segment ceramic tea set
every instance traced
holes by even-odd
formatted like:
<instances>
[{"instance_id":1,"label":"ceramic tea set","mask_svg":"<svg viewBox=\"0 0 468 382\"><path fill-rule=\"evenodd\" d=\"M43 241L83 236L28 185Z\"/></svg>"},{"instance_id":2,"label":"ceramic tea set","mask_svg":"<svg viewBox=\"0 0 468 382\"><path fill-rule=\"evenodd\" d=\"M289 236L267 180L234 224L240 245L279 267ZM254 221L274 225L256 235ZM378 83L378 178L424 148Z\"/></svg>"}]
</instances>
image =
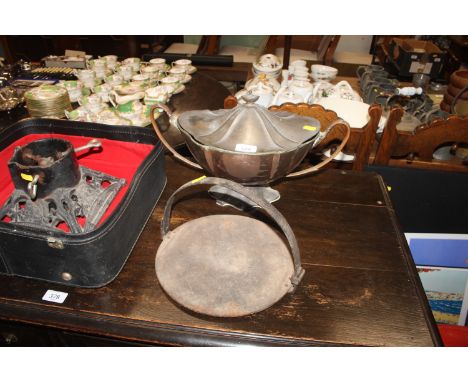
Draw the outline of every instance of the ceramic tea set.
<instances>
[{"instance_id":1,"label":"ceramic tea set","mask_svg":"<svg viewBox=\"0 0 468 382\"><path fill-rule=\"evenodd\" d=\"M323 65L312 65L310 74L305 60L297 60L291 63L287 70L282 70L281 62L278 57L270 54L260 56L253 66L252 71L255 77L247 82L244 89L235 94L241 104L243 97L246 93L251 93L258 96L256 103L262 106L267 107L274 105L279 105L286 102L297 103L305 102L308 103L317 103L322 97L330 97L343 98L362 101L359 95L351 87L345 80L335 85L329 82L337 77L338 70L332 67ZM277 81L282 74L282 80L281 84Z\"/></svg>"},{"instance_id":2,"label":"ceramic tea set","mask_svg":"<svg viewBox=\"0 0 468 382\"><path fill-rule=\"evenodd\" d=\"M73 71L78 80L60 81L58 85L66 89L71 101L80 105L73 110L65 113L67 118L73 120L118 125L124 125L147 126L150 122L149 114L151 106L155 103L166 103L172 95L182 92L185 88L185 84L191 80L191 75L197 70L188 59L175 60L170 66L163 58L152 59L148 62L143 62L137 57L131 57L119 62L116 55L108 55L94 59L89 57L86 63L86 69ZM159 113L156 109L154 117L158 118Z\"/></svg>"}]
</instances>

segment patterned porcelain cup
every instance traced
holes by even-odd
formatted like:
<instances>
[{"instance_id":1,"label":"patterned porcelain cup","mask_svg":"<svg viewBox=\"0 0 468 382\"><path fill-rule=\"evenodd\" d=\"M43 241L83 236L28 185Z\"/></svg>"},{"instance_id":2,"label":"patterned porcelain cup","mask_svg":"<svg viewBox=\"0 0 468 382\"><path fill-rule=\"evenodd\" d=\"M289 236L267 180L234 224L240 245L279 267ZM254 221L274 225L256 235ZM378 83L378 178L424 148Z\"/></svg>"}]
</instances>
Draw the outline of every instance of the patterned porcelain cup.
<instances>
[{"instance_id":1,"label":"patterned porcelain cup","mask_svg":"<svg viewBox=\"0 0 468 382\"><path fill-rule=\"evenodd\" d=\"M122 75L118 74L113 74L109 76L107 76L104 80L105 82L112 86L117 86L121 84L122 84L123 80L124 80Z\"/></svg>"},{"instance_id":2,"label":"patterned porcelain cup","mask_svg":"<svg viewBox=\"0 0 468 382\"><path fill-rule=\"evenodd\" d=\"M174 61L172 64L173 67L178 67L185 68L187 71L192 64L192 61L188 59L181 59Z\"/></svg>"},{"instance_id":3,"label":"patterned porcelain cup","mask_svg":"<svg viewBox=\"0 0 468 382\"><path fill-rule=\"evenodd\" d=\"M178 89L181 84L180 81L180 79L172 75L170 75L166 77L162 79L161 79L160 83L163 85L168 85L172 86L174 90L171 92L173 93Z\"/></svg>"},{"instance_id":4,"label":"patterned porcelain cup","mask_svg":"<svg viewBox=\"0 0 468 382\"><path fill-rule=\"evenodd\" d=\"M87 65L88 69L100 70L104 70L108 67L107 66L106 60L100 58L98 59L92 59L87 62Z\"/></svg>"},{"instance_id":5,"label":"patterned porcelain cup","mask_svg":"<svg viewBox=\"0 0 468 382\"><path fill-rule=\"evenodd\" d=\"M89 122L90 120L89 116L89 112L85 107L81 106L71 111L64 110L66 111L64 111L66 117L71 120L80 121L84 121Z\"/></svg>"},{"instance_id":6,"label":"patterned porcelain cup","mask_svg":"<svg viewBox=\"0 0 468 382\"><path fill-rule=\"evenodd\" d=\"M95 72L92 70L88 69L85 69L81 70L76 70L73 72L76 77L81 81L83 82L91 80L94 80L96 77Z\"/></svg>"},{"instance_id":7,"label":"patterned porcelain cup","mask_svg":"<svg viewBox=\"0 0 468 382\"><path fill-rule=\"evenodd\" d=\"M124 81L128 81L132 78L133 74L133 66L128 64L124 64L118 68L117 73L121 75L122 76Z\"/></svg>"},{"instance_id":8,"label":"patterned porcelain cup","mask_svg":"<svg viewBox=\"0 0 468 382\"><path fill-rule=\"evenodd\" d=\"M93 69L96 74L96 78L99 79L103 79L108 76L112 74L112 72L110 69L106 68L96 68L94 69Z\"/></svg>"},{"instance_id":9,"label":"patterned porcelain cup","mask_svg":"<svg viewBox=\"0 0 468 382\"><path fill-rule=\"evenodd\" d=\"M176 86L169 84L161 84L163 85L158 85L157 88L162 90L163 91L168 94L168 98L170 98L170 97L177 88Z\"/></svg>"},{"instance_id":10,"label":"patterned porcelain cup","mask_svg":"<svg viewBox=\"0 0 468 382\"><path fill-rule=\"evenodd\" d=\"M150 65L155 67L159 69L159 70L163 70L165 69L166 61L164 58L154 58L156 59L152 59L149 61Z\"/></svg>"},{"instance_id":11,"label":"patterned porcelain cup","mask_svg":"<svg viewBox=\"0 0 468 382\"><path fill-rule=\"evenodd\" d=\"M101 57L99 58L105 60L107 64L112 63L112 62L115 63L117 62L118 58L116 55L107 55L103 57Z\"/></svg>"},{"instance_id":12,"label":"patterned porcelain cup","mask_svg":"<svg viewBox=\"0 0 468 382\"><path fill-rule=\"evenodd\" d=\"M157 86L157 87L150 88L145 91L145 95L144 100L145 105L152 105L156 103L165 103L169 100L169 95L166 89L167 88L165 88L161 86Z\"/></svg>"},{"instance_id":13,"label":"patterned porcelain cup","mask_svg":"<svg viewBox=\"0 0 468 382\"><path fill-rule=\"evenodd\" d=\"M147 74L137 74L132 76L132 81L135 82L147 82L150 78L151 77Z\"/></svg>"},{"instance_id":14,"label":"patterned porcelain cup","mask_svg":"<svg viewBox=\"0 0 468 382\"><path fill-rule=\"evenodd\" d=\"M125 65L130 65L135 73L139 71L140 70L141 62L140 58L136 57L131 57L122 61L122 64Z\"/></svg>"},{"instance_id":15,"label":"patterned porcelain cup","mask_svg":"<svg viewBox=\"0 0 468 382\"><path fill-rule=\"evenodd\" d=\"M154 77L159 75L160 70L158 67L151 65L147 65L145 66L141 66L140 71L141 74L146 74L150 76L150 77Z\"/></svg>"},{"instance_id":16,"label":"patterned porcelain cup","mask_svg":"<svg viewBox=\"0 0 468 382\"><path fill-rule=\"evenodd\" d=\"M82 84L80 81L74 80L70 80L68 81L61 81L59 82L59 86L64 86L67 91L71 102L78 102L78 101L82 96Z\"/></svg>"},{"instance_id":17,"label":"patterned porcelain cup","mask_svg":"<svg viewBox=\"0 0 468 382\"><path fill-rule=\"evenodd\" d=\"M109 93L112 89L112 86L106 83L97 86L93 88L94 93L100 96L102 101L105 102L109 102Z\"/></svg>"},{"instance_id":18,"label":"patterned porcelain cup","mask_svg":"<svg viewBox=\"0 0 468 382\"><path fill-rule=\"evenodd\" d=\"M103 109L106 105L102 102L102 100L100 96L96 94L92 94L92 95L85 97L84 97L77 102L81 105L79 106L83 106L91 113L97 113Z\"/></svg>"},{"instance_id":19,"label":"patterned porcelain cup","mask_svg":"<svg viewBox=\"0 0 468 382\"><path fill-rule=\"evenodd\" d=\"M187 68L186 67L174 66L169 70L169 74L174 77L178 79L179 79L179 81L185 80L184 79L187 72Z\"/></svg>"}]
</instances>

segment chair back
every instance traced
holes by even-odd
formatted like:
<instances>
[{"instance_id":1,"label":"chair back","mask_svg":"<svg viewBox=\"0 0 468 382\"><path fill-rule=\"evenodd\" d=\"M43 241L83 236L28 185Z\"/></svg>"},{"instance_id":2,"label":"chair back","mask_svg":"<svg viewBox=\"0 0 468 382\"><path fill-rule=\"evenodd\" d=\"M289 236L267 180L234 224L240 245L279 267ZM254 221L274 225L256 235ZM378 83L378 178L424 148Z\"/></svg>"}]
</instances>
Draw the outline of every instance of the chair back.
<instances>
[{"instance_id":1,"label":"chair back","mask_svg":"<svg viewBox=\"0 0 468 382\"><path fill-rule=\"evenodd\" d=\"M327 65L332 65L334 53L336 49L341 36L337 35L322 35L324 36L317 35L299 36L301 35L293 36L281 36L271 35L265 47L264 53L273 53L274 55L276 48L284 47L283 56L283 68L287 70L290 59L291 49L298 49L317 53L317 62Z\"/></svg>"},{"instance_id":2,"label":"chair back","mask_svg":"<svg viewBox=\"0 0 468 382\"><path fill-rule=\"evenodd\" d=\"M373 147L378 126L382 111L380 105L371 105L369 108L369 122L362 128L351 128L351 133L348 141L343 151L345 154L354 155L352 170L362 171L365 165L369 164L369 157ZM321 131L325 131L331 123L339 119L338 115L332 110L328 110L319 105L311 105L304 103L295 104L291 103L285 103L279 106L271 106L268 110L281 110L305 116L312 117L320 121L321 127ZM316 149L321 152L329 148L333 149L336 142L341 140L340 131L337 129L329 133L326 138L317 145Z\"/></svg>"},{"instance_id":3,"label":"chair back","mask_svg":"<svg viewBox=\"0 0 468 382\"><path fill-rule=\"evenodd\" d=\"M401 108L395 108L390 111L384 131L380 140L374 161L375 165L411 166L409 167L453 171L468 172L468 117L449 116L446 120L442 119L437 119L428 124L419 125L413 132L397 130L404 112Z\"/></svg>"}]
</instances>

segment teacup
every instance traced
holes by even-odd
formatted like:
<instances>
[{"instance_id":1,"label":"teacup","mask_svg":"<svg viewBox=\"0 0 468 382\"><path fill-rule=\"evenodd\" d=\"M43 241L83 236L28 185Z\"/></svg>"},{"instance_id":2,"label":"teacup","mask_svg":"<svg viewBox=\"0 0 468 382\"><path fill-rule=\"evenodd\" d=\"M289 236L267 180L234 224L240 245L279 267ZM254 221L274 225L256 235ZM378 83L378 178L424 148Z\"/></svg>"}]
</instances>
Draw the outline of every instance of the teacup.
<instances>
[{"instance_id":1,"label":"teacup","mask_svg":"<svg viewBox=\"0 0 468 382\"><path fill-rule=\"evenodd\" d=\"M145 82L149 81L150 77L148 74L135 74L137 75L133 75L131 80L134 82L138 83Z\"/></svg>"},{"instance_id":2,"label":"teacup","mask_svg":"<svg viewBox=\"0 0 468 382\"><path fill-rule=\"evenodd\" d=\"M91 89L95 87L96 86L100 85L102 82L102 80L97 78L93 79L95 80L90 80L82 81L85 88Z\"/></svg>"},{"instance_id":3,"label":"teacup","mask_svg":"<svg viewBox=\"0 0 468 382\"><path fill-rule=\"evenodd\" d=\"M172 75L168 75L170 76L165 77L159 81L163 85L169 85L173 87L174 89L172 93L174 93L179 87L181 83L180 84L180 79Z\"/></svg>"},{"instance_id":4,"label":"teacup","mask_svg":"<svg viewBox=\"0 0 468 382\"><path fill-rule=\"evenodd\" d=\"M179 79L179 81L183 81L185 77L187 70L186 68L182 67L174 66L169 70L169 74L174 77Z\"/></svg>"},{"instance_id":5,"label":"teacup","mask_svg":"<svg viewBox=\"0 0 468 382\"><path fill-rule=\"evenodd\" d=\"M97 113L103 109L107 106L103 103L101 97L97 94L93 94L91 95L86 97L82 97L78 102L81 106L85 107L87 111L93 113Z\"/></svg>"},{"instance_id":6,"label":"teacup","mask_svg":"<svg viewBox=\"0 0 468 382\"><path fill-rule=\"evenodd\" d=\"M144 100L145 105L152 105L156 103L165 103L169 100L169 95L165 88L161 86L157 86L157 87L150 88L145 91L145 95Z\"/></svg>"},{"instance_id":7,"label":"teacup","mask_svg":"<svg viewBox=\"0 0 468 382\"><path fill-rule=\"evenodd\" d=\"M156 80L152 79L149 78L151 77L147 74L137 74L132 77L132 81L130 83L134 84L136 86L140 86L142 90L144 90L148 88L148 87L155 86L157 82Z\"/></svg>"},{"instance_id":8,"label":"teacup","mask_svg":"<svg viewBox=\"0 0 468 382\"><path fill-rule=\"evenodd\" d=\"M87 65L88 69L100 69L105 70L107 66L106 60L99 58L97 59L92 59L87 62Z\"/></svg>"},{"instance_id":9,"label":"teacup","mask_svg":"<svg viewBox=\"0 0 468 382\"><path fill-rule=\"evenodd\" d=\"M181 67L186 69L187 70L192 65L192 61L188 59L180 59L173 62L172 61L172 66L175 67Z\"/></svg>"},{"instance_id":10,"label":"teacup","mask_svg":"<svg viewBox=\"0 0 468 382\"><path fill-rule=\"evenodd\" d=\"M141 62L140 58L136 57L129 57L131 58L126 58L126 59L122 61L123 65L130 65L132 68L134 72L138 72L140 68Z\"/></svg>"},{"instance_id":11,"label":"teacup","mask_svg":"<svg viewBox=\"0 0 468 382\"><path fill-rule=\"evenodd\" d=\"M130 120L133 126L146 126L150 123L149 110L147 110L145 106L141 111L132 114L128 113L122 113L121 115Z\"/></svg>"},{"instance_id":12,"label":"teacup","mask_svg":"<svg viewBox=\"0 0 468 382\"><path fill-rule=\"evenodd\" d=\"M163 58L154 58L149 61L150 65L159 69L160 70L164 70L166 65L166 60Z\"/></svg>"},{"instance_id":13,"label":"teacup","mask_svg":"<svg viewBox=\"0 0 468 382\"><path fill-rule=\"evenodd\" d=\"M159 74L160 69L157 67L152 65L149 65L145 66L141 66L140 71L141 74L146 74L150 76L151 77L153 77Z\"/></svg>"},{"instance_id":14,"label":"teacup","mask_svg":"<svg viewBox=\"0 0 468 382\"><path fill-rule=\"evenodd\" d=\"M71 111L66 110L64 111L65 115L69 120L80 121L84 121L89 122L90 120L89 116L89 112L85 107L81 106Z\"/></svg>"},{"instance_id":15,"label":"teacup","mask_svg":"<svg viewBox=\"0 0 468 382\"><path fill-rule=\"evenodd\" d=\"M82 94L82 84L80 81L76 80L71 80L67 81L60 81L58 85L64 87L67 91L71 102L76 102L81 98Z\"/></svg>"},{"instance_id":16,"label":"teacup","mask_svg":"<svg viewBox=\"0 0 468 382\"><path fill-rule=\"evenodd\" d=\"M89 69L84 69L82 70L74 70L73 73L79 80L83 82L89 80L87 81L96 79L96 75L94 71Z\"/></svg>"},{"instance_id":17,"label":"teacup","mask_svg":"<svg viewBox=\"0 0 468 382\"><path fill-rule=\"evenodd\" d=\"M117 68L119 64L117 60L119 58L115 55L108 55L103 57L103 59L105 59L108 70L109 69L113 71L115 71Z\"/></svg>"},{"instance_id":18,"label":"teacup","mask_svg":"<svg viewBox=\"0 0 468 382\"><path fill-rule=\"evenodd\" d=\"M107 76L104 80L105 82L112 86L117 86L121 84L122 84L123 80L124 80L122 75L118 74L113 74L109 76Z\"/></svg>"},{"instance_id":19,"label":"teacup","mask_svg":"<svg viewBox=\"0 0 468 382\"><path fill-rule=\"evenodd\" d=\"M109 102L109 93L112 89L112 86L109 84L105 83L94 87L93 89L94 93L100 96L103 102Z\"/></svg>"},{"instance_id":20,"label":"teacup","mask_svg":"<svg viewBox=\"0 0 468 382\"><path fill-rule=\"evenodd\" d=\"M128 81L132 78L133 74L133 66L129 64L123 64L125 65L121 65L116 72L122 76L124 81Z\"/></svg>"},{"instance_id":21,"label":"teacup","mask_svg":"<svg viewBox=\"0 0 468 382\"><path fill-rule=\"evenodd\" d=\"M103 79L109 75L113 74L112 73L112 71L110 69L106 68L96 68L92 70L96 73L96 78L101 79Z\"/></svg>"},{"instance_id":22,"label":"teacup","mask_svg":"<svg viewBox=\"0 0 468 382\"><path fill-rule=\"evenodd\" d=\"M164 84L162 85L158 85L157 88L164 92L168 94L168 98L170 98L170 97L173 93L178 87L170 84Z\"/></svg>"},{"instance_id":23,"label":"teacup","mask_svg":"<svg viewBox=\"0 0 468 382\"><path fill-rule=\"evenodd\" d=\"M118 58L118 56L114 55L107 55L103 57L100 57L100 59L104 59L107 63L112 62L117 62Z\"/></svg>"}]
</instances>

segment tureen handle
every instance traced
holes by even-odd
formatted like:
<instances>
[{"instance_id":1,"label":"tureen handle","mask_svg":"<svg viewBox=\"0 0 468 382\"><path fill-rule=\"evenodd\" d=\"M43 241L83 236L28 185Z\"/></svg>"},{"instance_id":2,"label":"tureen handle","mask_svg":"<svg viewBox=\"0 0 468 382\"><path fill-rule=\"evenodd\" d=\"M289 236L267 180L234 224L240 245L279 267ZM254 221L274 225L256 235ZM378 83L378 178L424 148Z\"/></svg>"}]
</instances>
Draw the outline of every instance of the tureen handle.
<instances>
[{"instance_id":1,"label":"tureen handle","mask_svg":"<svg viewBox=\"0 0 468 382\"><path fill-rule=\"evenodd\" d=\"M155 103L151 108L150 113L150 119L155 132L161 142L176 158L190 166L197 169L203 169L201 166L193 162L179 154L167 141L160 130L156 121L154 117L154 111L157 109L161 109L165 111L169 118L171 118L172 114L171 110L164 104L159 103Z\"/></svg>"},{"instance_id":2,"label":"tureen handle","mask_svg":"<svg viewBox=\"0 0 468 382\"><path fill-rule=\"evenodd\" d=\"M316 165L303 170L288 174L286 178L298 177L318 170L327 164L338 156L341 152L345 146L350 136L350 126L345 120L339 119L330 124L330 125L325 132L321 132L318 138L314 143L313 148L324 139L335 126L341 125L346 127L346 133L341 143L336 150L330 157Z\"/></svg>"}]
</instances>

